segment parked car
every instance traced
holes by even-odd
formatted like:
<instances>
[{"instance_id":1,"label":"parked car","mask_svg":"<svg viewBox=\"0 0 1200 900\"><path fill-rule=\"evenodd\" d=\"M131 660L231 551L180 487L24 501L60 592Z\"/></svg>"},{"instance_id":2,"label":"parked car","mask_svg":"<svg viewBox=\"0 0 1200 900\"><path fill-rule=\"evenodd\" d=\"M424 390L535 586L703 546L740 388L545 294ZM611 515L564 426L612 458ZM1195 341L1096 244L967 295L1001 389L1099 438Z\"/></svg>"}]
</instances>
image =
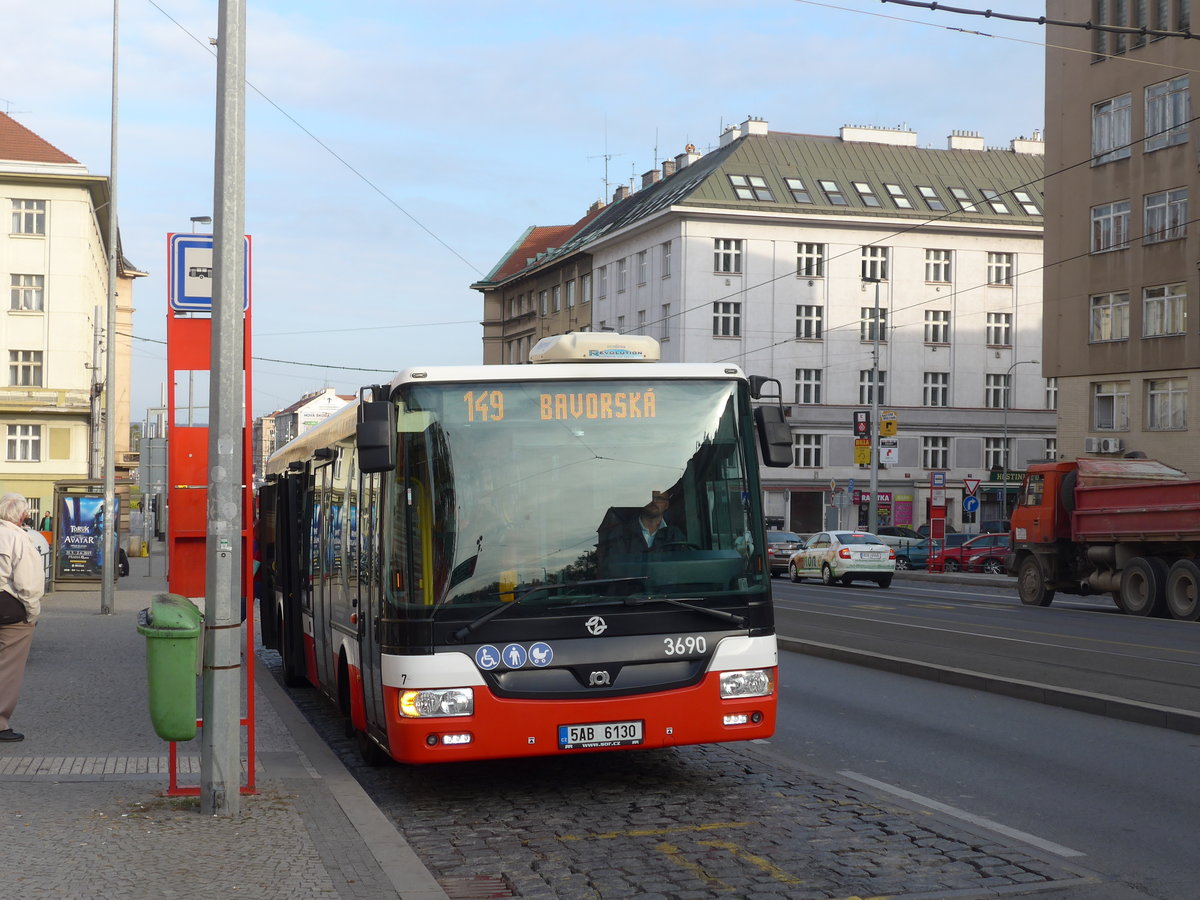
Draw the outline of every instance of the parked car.
<instances>
[{"instance_id":1,"label":"parked car","mask_svg":"<svg viewBox=\"0 0 1200 900\"><path fill-rule=\"evenodd\" d=\"M871 580L883 588L890 587L896 566L896 551L874 534L851 531L831 531L818 533L805 542L805 546L791 557L788 568L789 576L794 583L806 578L820 578L825 585L839 584L848 585L856 580Z\"/></svg>"},{"instance_id":2,"label":"parked car","mask_svg":"<svg viewBox=\"0 0 1200 900\"><path fill-rule=\"evenodd\" d=\"M894 547L906 547L914 544L927 543L928 539L909 527L905 526L888 525L886 526L878 526L874 533L885 543Z\"/></svg>"},{"instance_id":3,"label":"parked car","mask_svg":"<svg viewBox=\"0 0 1200 900\"><path fill-rule=\"evenodd\" d=\"M919 544L911 543L905 546L895 548L896 558L896 570L901 571L913 569L926 569L932 556L939 552L942 546L940 542L934 540L932 555L929 538L924 538Z\"/></svg>"},{"instance_id":4,"label":"parked car","mask_svg":"<svg viewBox=\"0 0 1200 900\"><path fill-rule=\"evenodd\" d=\"M1008 546L1008 533L1001 534L984 534L969 536L968 540L956 547L945 547L930 560L929 567L930 571L936 571L957 572L965 567L965 561L974 554L997 547Z\"/></svg>"},{"instance_id":5,"label":"parked car","mask_svg":"<svg viewBox=\"0 0 1200 900\"><path fill-rule=\"evenodd\" d=\"M786 574L791 556L802 547L806 537L794 532L778 530L768 530L766 536L769 571L770 576Z\"/></svg>"},{"instance_id":6,"label":"parked car","mask_svg":"<svg viewBox=\"0 0 1200 900\"><path fill-rule=\"evenodd\" d=\"M981 522L980 533L1008 533L1011 529L1010 519L999 519L997 520L985 520Z\"/></svg>"},{"instance_id":7,"label":"parked car","mask_svg":"<svg viewBox=\"0 0 1200 900\"><path fill-rule=\"evenodd\" d=\"M999 538L1001 542L991 547L977 552L966 558L963 567L967 572L981 572L989 574L1006 574L1005 558L1011 548L1011 540L1008 534L990 535L990 537Z\"/></svg>"},{"instance_id":8,"label":"parked car","mask_svg":"<svg viewBox=\"0 0 1200 900\"><path fill-rule=\"evenodd\" d=\"M917 533L923 537L928 537L930 531L930 527L929 523L925 523L917 528ZM947 522L945 525L944 530L945 534L958 533L958 529Z\"/></svg>"}]
</instances>

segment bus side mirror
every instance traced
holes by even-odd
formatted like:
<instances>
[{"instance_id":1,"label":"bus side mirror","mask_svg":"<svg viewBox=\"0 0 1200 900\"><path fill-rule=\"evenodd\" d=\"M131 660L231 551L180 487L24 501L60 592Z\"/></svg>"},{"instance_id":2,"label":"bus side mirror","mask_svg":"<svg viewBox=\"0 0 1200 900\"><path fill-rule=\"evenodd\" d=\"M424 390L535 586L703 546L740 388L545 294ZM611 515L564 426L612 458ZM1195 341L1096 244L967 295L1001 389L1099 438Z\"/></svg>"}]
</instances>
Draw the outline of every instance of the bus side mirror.
<instances>
[{"instance_id":1,"label":"bus side mirror","mask_svg":"<svg viewBox=\"0 0 1200 900\"><path fill-rule=\"evenodd\" d=\"M358 455L358 465L361 472L372 473L394 470L396 463L396 426L394 405L388 400L360 402L356 432L356 443Z\"/></svg>"},{"instance_id":2,"label":"bus side mirror","mask_svg":"<svg viewBox=\"0 0 1200 900\"><path fill-rule=\"evenodd\" d=\"M776 405L755 407L754 415L763 462L767 467L787 467L792 465L792 442L791 429L784 417L782 408Z\"/></svg>"}]
</instances>

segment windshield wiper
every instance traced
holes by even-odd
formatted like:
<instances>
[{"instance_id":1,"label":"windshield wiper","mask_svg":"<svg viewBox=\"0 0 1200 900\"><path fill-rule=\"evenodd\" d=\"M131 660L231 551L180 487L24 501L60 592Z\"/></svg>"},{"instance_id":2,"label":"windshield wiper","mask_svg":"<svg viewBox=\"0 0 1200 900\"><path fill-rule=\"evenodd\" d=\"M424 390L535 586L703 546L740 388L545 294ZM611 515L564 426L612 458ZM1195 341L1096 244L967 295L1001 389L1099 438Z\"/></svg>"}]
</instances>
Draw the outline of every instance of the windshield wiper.
<instances>
[{"instance_id":1,"label":"windshield wiper","mask_svg":"<svg viewBox=\"0 0 1200 900\"><path fill-rule=\"evenodd\" d=\"M583 588L611 587L627 586L631 588L644 585L646 579L642 577L625 577L619 578L586 581L563 584L548 584L533 586L517 593L513 601L505 601L490 609L455 632L452 636L455 641L460 642L483 625L502 614L508 609L518 605L533 595L539 593L546 593L556 590L562 591ZM603 598L620 602L626 598L621 595Z\"/></svg>"},{"instance_id":2,"label":"windshield wiper","mask_svg":"<svg viewBox=\"0 0 1200 900\"><path fill-rule=\"evenodd\" d=\"M665 603L709 615L732 623L738 627L745 627L747 623L746 618L723 610L710 608L688 600L647 595L638 597L629 596L623 599L626 606L639 606L657 602Z\"/></svg>"}]
</instances>

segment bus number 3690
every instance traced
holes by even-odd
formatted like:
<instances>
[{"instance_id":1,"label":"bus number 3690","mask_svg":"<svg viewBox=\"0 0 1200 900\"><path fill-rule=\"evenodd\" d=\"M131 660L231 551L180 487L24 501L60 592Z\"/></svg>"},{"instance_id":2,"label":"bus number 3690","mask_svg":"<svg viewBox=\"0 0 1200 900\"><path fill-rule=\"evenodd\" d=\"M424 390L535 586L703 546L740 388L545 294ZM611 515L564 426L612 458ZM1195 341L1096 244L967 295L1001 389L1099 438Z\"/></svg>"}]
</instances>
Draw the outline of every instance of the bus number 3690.
<instances>
[{"instance_id":1,"label":"bus number 3690","mask_svg":"<svg viewBox=\"0 0 1200 900\"><path fill-rule=\"evenodd\" d=\"M699 654L705 653L707 648L706 638L702 635L696 636L689 635L685 637L668 637L663 639L665 655L672 656Z\"/></svg>"}]
</instances>

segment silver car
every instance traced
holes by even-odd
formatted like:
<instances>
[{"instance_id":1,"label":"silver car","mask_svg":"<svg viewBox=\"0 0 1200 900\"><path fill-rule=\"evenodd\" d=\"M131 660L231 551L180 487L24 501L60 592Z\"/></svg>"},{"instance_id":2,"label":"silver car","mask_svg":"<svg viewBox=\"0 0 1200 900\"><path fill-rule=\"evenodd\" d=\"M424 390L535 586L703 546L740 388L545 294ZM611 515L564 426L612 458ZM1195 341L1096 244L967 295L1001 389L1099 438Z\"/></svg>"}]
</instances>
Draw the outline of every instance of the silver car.
<instances>
[{"instance_id":1,"label":"silver car","mask_svg":"<svg viewBox=\"0 0 1200 900\"><path fill-rule=\"evenodd\" d=\"M890 587L896 567L896 551L874 534L854 531L833 531L819 533L806 542L805 547L792 556L788 568L790 578L794 583L806 578L820 578L825 585L841 584L846 586L856 580L871 580L883 588Z\"/></svg>"}]
</instances>

